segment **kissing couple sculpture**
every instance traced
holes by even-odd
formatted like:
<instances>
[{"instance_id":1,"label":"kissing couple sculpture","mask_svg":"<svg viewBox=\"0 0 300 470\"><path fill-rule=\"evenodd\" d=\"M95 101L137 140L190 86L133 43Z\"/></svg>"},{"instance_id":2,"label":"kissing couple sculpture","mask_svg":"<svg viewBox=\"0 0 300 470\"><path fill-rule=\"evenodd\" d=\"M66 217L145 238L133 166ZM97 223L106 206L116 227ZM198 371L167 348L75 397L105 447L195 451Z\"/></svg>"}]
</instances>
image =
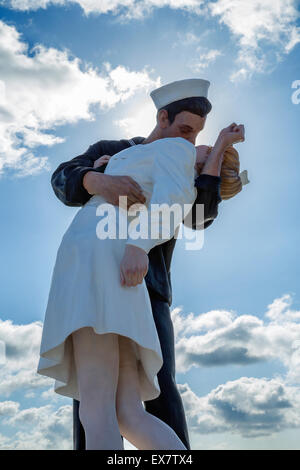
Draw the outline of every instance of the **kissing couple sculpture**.
<instances>
[{"instance_id":1,"label":"kissing couple sculpture","mask_svg":"<svg viewBox=\"0 0 300 470\"><path fill-rule=\"evenodd\" d=\"M233 123L220 132L213 146L195 146L196 137L203 128L212 106L207 97L210 82L202 79L186 79L167 84L152 91L150 95L157 109L156 125L148 137L135 137L129 140L101 140L89 147L86 152L60 165L53 174L51 182L56 196L67 206L81 206L63 237L57 253L44 321L37 373L55 379L54 392L73 398L73 445L75 450L106 449L123 450L123 436L140 450L191 450L183 404L175 380L174 330L170 314L172 299L170 265L179 222L169 225L169 236L160 236L164 228L165 218L160 219L157 207L162 204L182 206L189 204L191 208L189 216L180 221L194 230L203 230L210 226L218 214L219 203L236 195L248 181L246 171L239 173L239 156L233 144L244 141L244 126ZM99 237L97 227L100 222L104 224L106 212L100 207L113 208L117 215L114 219L118 235L119 214L127 215L127 237ZM132 221L141 221L142 210L138 216L130 215L132 208L138 204L145 206L158 236L136 237ZM120 204L121 196L127 197L125 206ZM196 211L197 205L203 204L204 211Z\"/></svg>"}]
</instances>

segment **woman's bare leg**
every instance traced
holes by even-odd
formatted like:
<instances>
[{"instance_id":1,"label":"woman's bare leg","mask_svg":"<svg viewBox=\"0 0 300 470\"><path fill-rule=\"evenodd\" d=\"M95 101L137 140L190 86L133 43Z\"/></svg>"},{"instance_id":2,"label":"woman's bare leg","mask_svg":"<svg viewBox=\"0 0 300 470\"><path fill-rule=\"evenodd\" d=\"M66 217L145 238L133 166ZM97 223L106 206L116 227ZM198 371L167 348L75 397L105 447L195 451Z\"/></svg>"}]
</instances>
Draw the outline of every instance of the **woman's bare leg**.
<instances>
[{"instance_id":1,"label":"woman's bare leg","mask_svg":"<svg viewBox=\"0 0 300 470\"><path fill-rule=\"evenodd\" d=\"M104 450L108 449L119 450L123 450L123 444L118 425L116 413L116 394L118 378L119 364L119 358L118 335L113 333L101 334L96 334L92 327L84 327L72 333L72 337L80 398L79 417L85 431L86 441L86 450Z\"/></svg>"},{"instance_id":2,"label":"woman's bare leg","mask_svg":"<svg viewBox=\"0 0 300 470\"><path fill-rule=\"evenodd\" d=\"M132 343L130 338L119 335L119 375L117 389L116 409L120 432L127 440L140 450L186 450L186 448L172 428L160 419L146 411L140 398L139 389L137 362Z\"/></svg>"}]
</instances>

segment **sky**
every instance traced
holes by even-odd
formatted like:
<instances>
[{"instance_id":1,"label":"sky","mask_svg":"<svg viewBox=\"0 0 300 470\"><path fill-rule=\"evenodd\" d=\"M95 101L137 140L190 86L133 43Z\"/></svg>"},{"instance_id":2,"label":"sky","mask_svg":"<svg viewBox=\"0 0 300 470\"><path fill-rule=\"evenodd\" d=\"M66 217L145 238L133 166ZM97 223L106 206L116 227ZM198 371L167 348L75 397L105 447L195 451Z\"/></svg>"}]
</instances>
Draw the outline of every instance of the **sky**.
<instances>
[{"instance_id":1,"label":"sky","mask_svg":"<svg viewBox=\"0 0 300 470\"><path fill-rule=\"evenodd\" d=\"M246 141L237 145L242 170L247 169L250 182L234 198L220 202L218 217L205 232L202 250L186 251L183 240L177 240L171 267L173 292L171 312L176 338L176 379L184 404L192 449L270 449L300 450L300 361L299 219L298 214L300 163L299 154L300 93L300 14L297 0L85 0L0 0L0 390L0 449L72 449L72 400L53 393L53 380L36 374L42 328L52 272L59 243L78 208L64 206L53 193L50 182L51 175L58 165L82 153L92 144L102 139L118 139L149 135L155 124L155 109L149 94L152 89L172 81L188 78L203 78L210 81L209 97L213 106L204 130L198 135L197 144L213 145L220 130L233 122L245 124ZM127 450L135 447L125 440Z\"/></svg>"}]
</instances>

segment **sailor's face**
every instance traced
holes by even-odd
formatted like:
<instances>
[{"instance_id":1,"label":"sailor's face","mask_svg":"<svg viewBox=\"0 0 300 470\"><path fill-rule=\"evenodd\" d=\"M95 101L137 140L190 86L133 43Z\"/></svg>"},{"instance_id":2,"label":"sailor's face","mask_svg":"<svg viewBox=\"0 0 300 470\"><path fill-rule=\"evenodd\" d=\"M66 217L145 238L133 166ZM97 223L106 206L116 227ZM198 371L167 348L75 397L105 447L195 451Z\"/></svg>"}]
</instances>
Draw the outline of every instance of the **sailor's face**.
<instances>
[{"instance_id":1,"label":"sailor's face","mask_svg":"<svg viewBox=\"0 0 300 470\"><path fill-rule=\"evenodd\" d=\"M195 145L196 139L200 131L204 128L206 120L206 115L204 118L198 115L192 113L188 111L183 111L175 116L173 123L164 129L168 137L180 137L184 138L190 142Z\"/></svg>"}]
</instances>

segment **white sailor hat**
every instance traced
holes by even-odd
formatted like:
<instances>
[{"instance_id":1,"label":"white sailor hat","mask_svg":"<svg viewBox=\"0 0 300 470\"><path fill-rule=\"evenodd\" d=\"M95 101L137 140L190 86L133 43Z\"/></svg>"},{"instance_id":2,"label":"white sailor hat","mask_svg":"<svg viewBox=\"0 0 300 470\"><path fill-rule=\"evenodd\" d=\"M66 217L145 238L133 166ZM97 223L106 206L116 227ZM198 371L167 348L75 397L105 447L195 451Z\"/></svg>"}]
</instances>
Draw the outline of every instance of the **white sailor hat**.
<instances>
[{"instance_id":1,"label":"white sailor hat","mask_svg":"<svg viewBox=\"0 0 300 470\"><path fill-rule=\"evenodd\" d=\"M151 91L150 95L157 109L159 109L173 102L183 99L191 97L207 97L210 84L209 80L199 79L185 79L183 80L175 81L160 87L152 91Z\"/></svg>"}]
</instances>

